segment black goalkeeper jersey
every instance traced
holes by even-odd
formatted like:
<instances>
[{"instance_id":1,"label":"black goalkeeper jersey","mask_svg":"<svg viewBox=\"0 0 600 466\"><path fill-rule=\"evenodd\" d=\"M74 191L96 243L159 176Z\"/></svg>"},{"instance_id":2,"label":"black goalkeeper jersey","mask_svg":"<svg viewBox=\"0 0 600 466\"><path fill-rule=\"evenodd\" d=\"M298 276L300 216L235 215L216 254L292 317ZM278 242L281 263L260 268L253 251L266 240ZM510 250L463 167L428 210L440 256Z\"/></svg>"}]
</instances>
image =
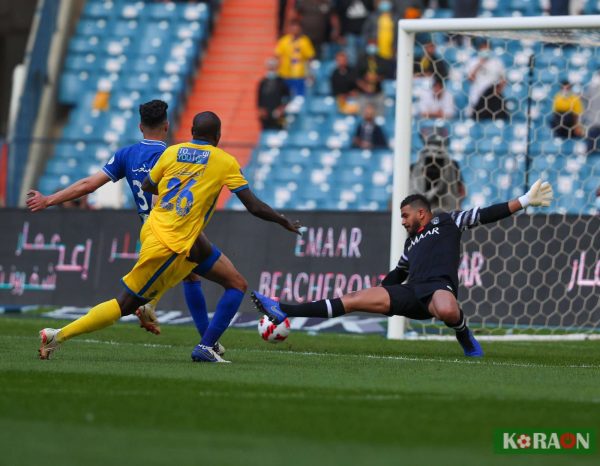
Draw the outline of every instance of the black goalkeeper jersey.
<instances>
[{"instance_id":1,"label":"black goalkeeper jersey","mask_svg":"<svg viewBox=\"0 0 600 466\"><path fill-rule=\"evenodd\" d=\"M458 290L458 269L460 262L460 244L462 232L478 225L493 222L511 215L507 203L503 203L484 208L477 207L466 211L457 211L437 214L415 235L407 239L404 246L404 251L395 270L389 273L383 281L384 285L400 284L408 277L407 283L416 285L430 282L443 281L452 285L455 294Z\"/></svg>"}]
</instances>

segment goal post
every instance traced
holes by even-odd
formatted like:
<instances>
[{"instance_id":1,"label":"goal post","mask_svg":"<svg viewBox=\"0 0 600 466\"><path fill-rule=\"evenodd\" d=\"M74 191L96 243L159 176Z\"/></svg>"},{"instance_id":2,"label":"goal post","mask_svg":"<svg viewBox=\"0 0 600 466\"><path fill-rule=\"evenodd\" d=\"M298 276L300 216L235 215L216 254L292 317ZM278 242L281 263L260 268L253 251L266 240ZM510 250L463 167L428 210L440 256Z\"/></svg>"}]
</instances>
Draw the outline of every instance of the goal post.
<instances>
[{"instance_id":1,"label":"goal post","mask_svg":"<svg viewBox=\"0 0 600 466\"><path fill-rule=\"evenodd\" d=\"M493 291L471 287L467 292L471 303L480 302L485 310L477 309L474 319L482 330L492 333L499 329L506 333L518 330L558 333L565 331L597 331L600 318L598 301L600 286L599 267L600 257L589 257L600 248L599 235L588 230L598 228L598 217L594 218L594 197L589 191L595 182L600 186L600 156L590 157L583 135L558 141L546 128L554 92L564 79L576 76L577 93L581 94L591 78L591 70L586 71L585 57L591 57L600 66L600 16L585 16L399 20L398 31L393 184L390 255L390 268L394 269L401 254L406 234L401 225L400 201L411 192L411 164L418 161L419 148L413 144L425 130L437 132L441 128L449 155L463 170L463 181L468 194L460 208L482 206L516 197L539 176L553 182L559 201L536 218L532 211L501 224L508 230L505 238L498 229L486 233L488 237L480 250L476 250L468 257L463 256L459 275L471 285L479 280L478 273L486 270L493 279ZM446 91L456 93L456 116L448 120L420 118L412 103L420 89L415 89L414 68L415 53L422 45L415 39L423 34L433 37L468 37L467 46L448 45L440 57L461 55L461 71L450 70ZM509 117L499 120L483 121L465 111L468 103L464 56L474 55L471 38L497 41L495 49L507 54L507 72L511 74L503 97ZM412 322L400 317L389 319L387 336L391 339L404 339ZM561 238L552 237L528 246L534 225L544 229L544 235L561 233ZM488 176L487 182L471 183L470 173ZM412 321L425 333L442 333L442 329L432 330L429 326ZM565 288L560 296L549 281L550 277ZM562 316L551 311L551 299L555 299ZM571 292L578 283L584 285L578 297ZM519 305L501 305L498 300L519 301ZM563 249L556 251L558 240L564 241ZM551 165L556 158L557 166L543 166L544 159ZM523 312L527 319L520 319L516 312ZM537 316L535 299L540 299ZM542 72L546 62L549 73ZM572 197L574 206L565 202ZM465 290L458 297L462 303Z\"/></svg>"}]
</instances>

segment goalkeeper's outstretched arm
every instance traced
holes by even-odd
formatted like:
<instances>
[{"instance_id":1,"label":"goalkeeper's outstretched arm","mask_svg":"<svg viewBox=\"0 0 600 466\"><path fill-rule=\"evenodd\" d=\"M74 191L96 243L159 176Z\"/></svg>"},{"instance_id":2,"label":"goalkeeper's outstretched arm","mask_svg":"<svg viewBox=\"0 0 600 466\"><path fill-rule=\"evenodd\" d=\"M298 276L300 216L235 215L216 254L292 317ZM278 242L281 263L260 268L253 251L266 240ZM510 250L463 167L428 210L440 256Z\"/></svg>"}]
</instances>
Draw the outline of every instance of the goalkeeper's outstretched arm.
<instances>
[{"instance_id":1,"label":"goalkeeper's outstretched arm","mask_svg":"<svg viewBox=\"0 0 600 466\"><path fill-rule=\"evenodd\" d=\"M538 179L526 194L516 199L511 200L507 202L496 204L483 208L476 208L465 211L460 211L452 212L451 215L457 226L462 230L474 227L481 224L485 224L495 222L514 214L516 212L529 206L549 206L553 198L553 191L551 185L547 182Z\"/></svg>"}]
</instances>

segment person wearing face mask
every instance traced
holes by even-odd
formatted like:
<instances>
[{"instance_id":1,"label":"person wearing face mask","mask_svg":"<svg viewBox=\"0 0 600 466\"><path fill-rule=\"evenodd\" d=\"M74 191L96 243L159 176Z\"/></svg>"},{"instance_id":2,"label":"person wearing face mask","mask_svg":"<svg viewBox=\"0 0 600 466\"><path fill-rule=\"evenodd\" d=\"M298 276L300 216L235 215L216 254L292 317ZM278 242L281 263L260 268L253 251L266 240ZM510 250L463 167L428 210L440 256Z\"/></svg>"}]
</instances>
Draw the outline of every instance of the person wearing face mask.
<instances>
[{"instance_id":1,"label":"person wearing face mask","mask_svg":"<svg viewBox=\"0 0 600 466\"><path fill-rule=\"evenodd\" d=\"M277 75L277 59L271 57L266 64L267 72L265 77L259 82L257 99L259 118L263 129L283 129L285 120L284 110L290 96L290 91L284 80Z\"/></svg>"},{"instance_id":2,"label":"person wearing face mask","mask_svg":"<svg viewBox=\"0 0 600 466\"><path fill-rule=\"evenodd\" d=\"M395 64L395 48L396 28L399 17L394 13L392 1L386 0L381 0L377 5L377 9L367 19L363 28L363 36L367 44L374 43L377 47L377 56L384 61L385 66L384 73L386 79L394 79Z\"/></svg>"},{"instance_id":3,"label":"person wearing face mask","mask_svg":"<svg viewBox=\"0 0 600 466\"><path fill-rule=\"evenodd\" d=\"M467 116L472 117L478 120L485 119L507 119L508 115L505 108L502 93L505 83L505 68L503 62L499 59L491 54L490 46L487 41L481 41L479 45L478 54L467 65L466 69L467 73L467 77L472 83L469 90L469 106L467 109Z\"/></svg>"},{"instance_id":4,"label":"person wearing face mask","mask_svg":"<svg viewBox=\"0 0 600 466\"><path fill-rule=\"evenodd\" d=\"M375 40L368 43L364 53L359 58L357 69L357 78L356 85L359 91L360 106L363 110L367 104L371 104L375 106L379 115L383 112L384 100L381 83L385 77L386 62L378 54L378 48Z\"/></svg>"},{"instance_id":5,"label":"person wearing face mask","mask_svg":"<svg viewBox=\"0 0 600 466\"><path fill-rule=\"evenodd\" d=\"M579 137L583 135L582 129L579 123L581 114L583 113L583 104L580 97L573 92L571 84L568 80L561 81L561 90L555 96L553 102L553 111L550 122L553 133L555 137L568 139L574 137Z\"/></svg>"}]
</instances>

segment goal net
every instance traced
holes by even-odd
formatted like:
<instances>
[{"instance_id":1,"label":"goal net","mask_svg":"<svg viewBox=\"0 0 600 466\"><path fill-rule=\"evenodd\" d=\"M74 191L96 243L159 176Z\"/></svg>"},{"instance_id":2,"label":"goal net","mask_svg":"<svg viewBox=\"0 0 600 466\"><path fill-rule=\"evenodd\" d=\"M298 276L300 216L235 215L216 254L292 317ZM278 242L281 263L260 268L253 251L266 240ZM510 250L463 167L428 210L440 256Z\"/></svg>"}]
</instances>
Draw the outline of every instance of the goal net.
<instances>
[{"instance_id":1,"label":"goal net","mask_svg":"<svg viewBox=\"0 0 600 466\"><path fill-rule=\"evenodd\" d=\"M395 160L390 266L394 267L401 254L405 236L400 217L399 202L410 193L419 192L426 195L438 210L464 210L477 206L485 206L519 197L538 177L552 183L556 199L550 208L527 210L495 224L478 227L463 234L459 300L471 327L480 335L547 335L582 334L589 337L600 330L600 70L600 16L575 17L491 18L400 21L396 91ZM416 335L440 336L449 330L434 321L409 321L394 317L389 323L388 338Z\"/></svg>"}]
</instances>

